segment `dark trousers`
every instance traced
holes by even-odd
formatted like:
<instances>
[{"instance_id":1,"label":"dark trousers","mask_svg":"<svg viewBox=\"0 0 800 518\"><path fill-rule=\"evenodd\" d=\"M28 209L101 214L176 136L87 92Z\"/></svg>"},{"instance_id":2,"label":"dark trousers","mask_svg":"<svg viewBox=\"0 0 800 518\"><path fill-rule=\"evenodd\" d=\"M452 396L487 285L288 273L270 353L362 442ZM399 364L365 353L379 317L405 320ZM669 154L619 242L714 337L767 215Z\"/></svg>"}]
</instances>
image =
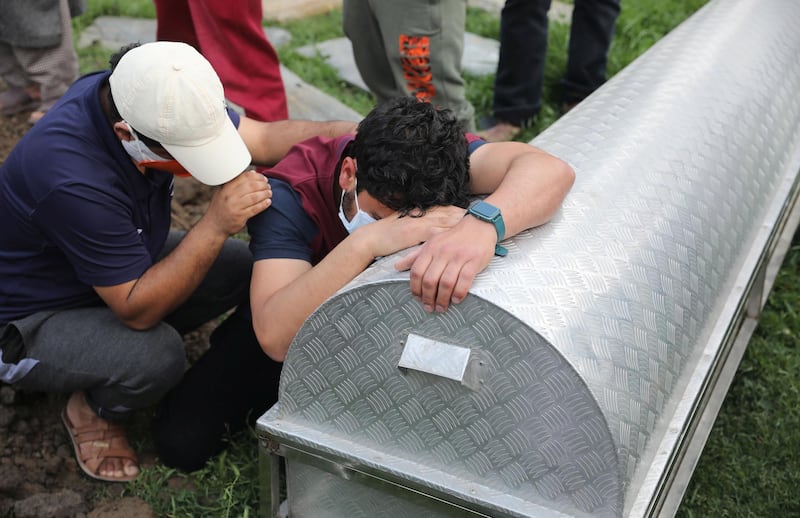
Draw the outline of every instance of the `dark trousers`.
<instances>
[{"instance_id":1,"label":"dark trousers","mask_svg":"<svg viewBox=\"0 0 800 518\"><path fill-rule=\"evenodd\" d=\"M500 51L494 91L494 116L515 125L521 125L535 116L540 110L548 39L548 13L551 0L506 0L501 14L500 31ZM620 7L620 0L575 0L572 17L566 73L561 82L563 102L579 102L605 82L607 57Z\"/></svg>"},{"instance_id":2,"label":"dark trousers","mask_svg":"<svg viewBox=\"0 0 800 518\"><path fill-rule=\"evenodd\" d=\"M249 305L243 304L212 333L209 350L187 371L180 383L167 393L159 405L153 421L153 437L159 458L166 465L187 471L201 469L211 457L221 452L225 447L226 433L235 433L254 423L276 401L282 364L271 360L260 347L252 327Z\"/></svg>"}]
</instances>

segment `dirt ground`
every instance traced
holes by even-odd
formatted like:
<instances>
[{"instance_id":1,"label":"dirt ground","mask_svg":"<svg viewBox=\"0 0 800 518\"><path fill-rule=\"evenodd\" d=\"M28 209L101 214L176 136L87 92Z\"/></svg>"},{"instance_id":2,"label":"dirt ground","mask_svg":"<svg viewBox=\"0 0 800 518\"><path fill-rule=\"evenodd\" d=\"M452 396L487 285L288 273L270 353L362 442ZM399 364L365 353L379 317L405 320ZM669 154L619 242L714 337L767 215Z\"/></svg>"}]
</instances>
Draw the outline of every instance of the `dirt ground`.
<instances>
[{"instance_id":1,"label":"dirt ground","mask_svg":"<svg viewBox=\"0 0 800 518\"><path fill-rule=\"evenodd\" d=\"M153 516L153 512L145 502L134 498L122 498L124 484L106 483L92 480L82 474L75 461L72 448L59 417L68 396L25 393L0 382L0 518L9 517L141 517ZM202 214L210 197L209 189L190 179L180 179L176 182L175 199L173 206L173 226L186 229ZM11 149L30 127L27 121L29 113L25 112L11 117L0 117L0 163L4 161ZM191 362L197 359L207 345L208 327L186 336L187 358ZM155 462L152 452L140 451L140 462L145 466Z\"/></svg>"}]
</instances>

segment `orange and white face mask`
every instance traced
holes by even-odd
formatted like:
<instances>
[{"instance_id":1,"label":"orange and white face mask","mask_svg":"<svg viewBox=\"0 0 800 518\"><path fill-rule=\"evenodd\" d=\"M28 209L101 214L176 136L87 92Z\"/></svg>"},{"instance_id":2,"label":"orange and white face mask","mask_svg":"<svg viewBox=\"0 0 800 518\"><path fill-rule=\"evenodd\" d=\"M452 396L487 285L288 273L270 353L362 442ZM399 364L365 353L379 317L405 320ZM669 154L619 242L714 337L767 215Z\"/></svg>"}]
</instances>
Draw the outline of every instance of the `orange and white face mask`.
<instances>
[{"instance_id":1,"label":"orange and white face mask","mask_svg":"<svg viewBox=\"0 0 800 518\"><path fill-rule=\"evenodd\" d=\"M155 169L167 172L176 176L192 176L177 160L164 158L153 151L143 143L133 129L126 123L133 138L131 141L121 140L123 147L136 164L142 167Z\"/></svg>"},{"instance_id":2,"label":"orange and white face mask","mask_svg":"<svg viewBox=\"0 0 800 518\"><path fill-rule=\"evenodd\" d=\"M159 160L142 161L138 163L141 166L147 168L155 169L169 173L175 176L184 177L192 176L179 162L173 159L163 159L163 158Z\"/></svg>"}]
</instances>

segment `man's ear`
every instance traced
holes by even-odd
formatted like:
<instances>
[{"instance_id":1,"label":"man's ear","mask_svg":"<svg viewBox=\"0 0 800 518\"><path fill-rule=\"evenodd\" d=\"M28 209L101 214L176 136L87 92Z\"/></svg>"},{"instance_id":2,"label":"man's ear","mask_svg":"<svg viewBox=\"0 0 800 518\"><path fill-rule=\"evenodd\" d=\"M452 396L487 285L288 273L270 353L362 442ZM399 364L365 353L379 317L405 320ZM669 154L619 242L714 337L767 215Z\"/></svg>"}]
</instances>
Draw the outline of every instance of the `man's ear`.
<instances>
[{"instance_id":1,"label":"man's ear","mask_svg":"<svg viewBox=\"0 0 800 518\"><path fill-rule=\"evenodd\" d=\"M135 139L134 135L132 133L128 124L124 121L121 120L114 123L112 127L114 132L118 139L125 141L131 141Z\"/></svg>"},{"instance_id":2,"label":"man's ear","mask_svg":"<svg viewBox=\"0 0 800 518\"><path fill-rule=\"evenodd\" d=\"M352 157L346 156L342 161L339 177L339 185L342 191L348 191L354 187L356 178L357 164L356 160Z\"/></svg>"}]
</instances>

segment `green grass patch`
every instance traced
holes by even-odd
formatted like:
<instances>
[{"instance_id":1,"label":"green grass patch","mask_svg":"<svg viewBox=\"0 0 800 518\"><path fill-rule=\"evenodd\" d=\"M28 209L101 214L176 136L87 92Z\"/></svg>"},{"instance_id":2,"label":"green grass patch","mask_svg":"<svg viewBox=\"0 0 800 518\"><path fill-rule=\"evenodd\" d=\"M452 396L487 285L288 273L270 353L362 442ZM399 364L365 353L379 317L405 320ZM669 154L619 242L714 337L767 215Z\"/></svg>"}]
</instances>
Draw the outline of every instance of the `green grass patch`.
<instances>
[{"instance_id":1,"label":"green grass patch","mask_svg":"<svg viewBox=\"0 0 800 518\"><path fill-rule=\"evenodd\" d=\"M158 464L151 468L145 468L137 479L126 487L126 494L138 497L147 502L158 516L175 518L214 517L237 517L258 516L259 504L259 485L257 440L252 430L247 430L228 439L230 447L222 453L210 460L203 469L188 474ZM140 448L149 441L145 438L138 444Z\"/></svg>"},{"instance_id":2,"label":"green grass patch","mask_svg":"<svg viewBox=\"0 0 800 518\"><path fill-rule=\"evenodd\" d=\"M800 234L798 234L777 277L756 331L743 358L688 488L678 515L682 517L737 516L765 517L770 516L800 516L800 455L796 454L800 446L800 368L800 320L798 313L800 302Z\"/></svg>"},{"instance_id":3,"label":"green grass patch","mask_svg":"<svg viewBox=\"0 0 800 518\"><path fill-rule=\"evenodd\" d=\"M349 84L341 79L335 69L326 63L324 57L318 54L312 57L307 57L299 53L297 49L320 42L344 36L341 24L341 10L337 9L330 12L300 20L288 22L280 26L289 31L292 35L290 43L277 49L280 60L283 65L291 70L306 82L337 99L341 102L359 113L366 114L375 104L375 97L371 94Z\"/></svg>"}]
</instances>

